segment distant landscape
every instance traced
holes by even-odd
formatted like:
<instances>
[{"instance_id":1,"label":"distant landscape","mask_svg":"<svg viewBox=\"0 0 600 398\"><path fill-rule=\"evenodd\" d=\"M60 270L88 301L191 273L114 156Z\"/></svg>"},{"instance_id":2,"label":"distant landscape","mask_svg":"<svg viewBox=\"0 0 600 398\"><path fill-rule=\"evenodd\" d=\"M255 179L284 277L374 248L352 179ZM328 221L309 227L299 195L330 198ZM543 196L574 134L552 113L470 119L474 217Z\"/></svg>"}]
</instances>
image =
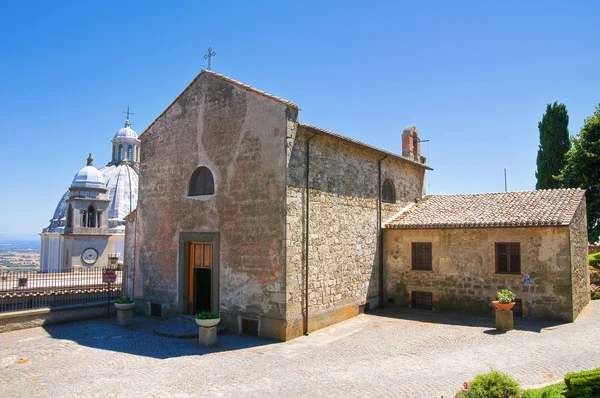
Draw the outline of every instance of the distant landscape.
<instances>
[{"instance_id":1,"label":"distant landscape","mask_svg":"<svg viewBox=\"0 0 600 398\"><path fill-rule=\"evenodd\" d=\"M0 240L0 268L8 267L11 270L35 270L39 269L40 261L40 240Z\"/></svg>"}]
</instances>

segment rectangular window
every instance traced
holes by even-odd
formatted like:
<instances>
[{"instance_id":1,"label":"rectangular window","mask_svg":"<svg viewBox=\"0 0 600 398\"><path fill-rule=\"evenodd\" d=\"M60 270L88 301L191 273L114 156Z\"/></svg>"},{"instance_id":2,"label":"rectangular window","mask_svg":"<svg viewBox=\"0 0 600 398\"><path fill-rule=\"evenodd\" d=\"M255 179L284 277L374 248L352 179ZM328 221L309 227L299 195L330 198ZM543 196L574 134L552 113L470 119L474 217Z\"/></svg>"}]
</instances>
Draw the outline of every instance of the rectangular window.
<instances>
[{"instance_id":1,"label":"rectangular window","mask_svg":"<svg viewBox=\"0 0 600 398\"><path fill-rule=\"evenodd\" d=\"M412 297L412 308L415 309L432 310L433 294L430 292L413 291L411 295Z\"/></svg>"},{"instance_id":2,"label":"rectangular window","mask_svg":"<svg viewBox=\"0 0 600 398\"><path fill-rule=\"evenodd\" d=\"M520 243L495 243L496 257L496 273L520 274L521 270L520 265Z\"/></svg>"},{"instance_id":3,"label":"rectangular window","mask_svg":"<svg viewBox=\"0 0 600 398\"><path fill-rule=\"evenodd\" d=\"M515 304L512 309L514 317L517 317L522 318L523 316L523 308L522 299L517 299L516 297L515 302Z\"/></svg>"},{"instance_id":4,"label":"rectangular window","mask_svg":"<svg viewBox=\"0 0 600 398\"><path fill-rule=\"evenodd\" d=\"M412 270L432 270L432 246L431 242L412 242Z\"/></svg>"}]
</instances>

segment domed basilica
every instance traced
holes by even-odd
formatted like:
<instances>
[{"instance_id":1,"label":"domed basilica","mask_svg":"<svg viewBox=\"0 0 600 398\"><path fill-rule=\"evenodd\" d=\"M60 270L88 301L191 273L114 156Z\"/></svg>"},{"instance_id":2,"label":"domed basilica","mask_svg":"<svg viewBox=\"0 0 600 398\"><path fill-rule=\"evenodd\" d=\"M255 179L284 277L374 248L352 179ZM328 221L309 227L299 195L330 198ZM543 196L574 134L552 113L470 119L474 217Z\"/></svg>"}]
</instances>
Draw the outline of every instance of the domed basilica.
<instances>
[{"instance_id":1,"label":"domed basilica","mask_svg":"<svg viewBox=\"0 0 600 398\"><path fill-rule=\"evenodd\" d=\"M68 190L59 201L49 226L41 232L41 253L40 272L66 271L74 267L100 267L108 265L109 257L118 257L122 262L124 250L125 224L124 218L137 207L140 142L127 116L124 127L119 130L112 140L112 159L107 165L99 170L93 166L93 160L90 153L86 165L75 176Z\"/></svg>"}]
</instances>

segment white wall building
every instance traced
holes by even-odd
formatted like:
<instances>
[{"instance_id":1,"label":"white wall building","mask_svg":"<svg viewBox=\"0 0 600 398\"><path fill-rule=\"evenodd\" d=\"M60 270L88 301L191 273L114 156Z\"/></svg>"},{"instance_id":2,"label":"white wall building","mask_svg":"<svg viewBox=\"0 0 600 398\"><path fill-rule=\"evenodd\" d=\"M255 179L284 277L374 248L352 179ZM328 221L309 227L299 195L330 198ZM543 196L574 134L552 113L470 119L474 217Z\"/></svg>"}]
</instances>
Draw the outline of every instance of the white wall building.
<instances>
[{"instance_id":1,"label":"white wall building","mask_svg":"<svg viewBox=\"0 0 600 398\"><path fill-rule=\"evenodd\" d=\"M40 272L53 272L66 270L72 267L84 266L88 267L95 266L100 267L108 265L107 258L108 253L120 253L119 261L123 261L125 225L124 217L137 207L140 145L137 134L131 127L130 119L126 119L124 127L117 132L112 141L112 159L105 167L98 170L91 165L91 155L87 165L75 175L72 185L59 201L49 226L40 233L41 241ZM75 214L74 205L84 197L89 201L88 208L93 208L93 220L79 208ZM102 177L103 188L98 190L97 177ZM107 202L106 210L101 210L104 199L99 198L104 195ZM71 213L68 209L71 202ZM99 171L97 176L93 170ZM95 191L98 195L89 193ZM97 255L93 260L95 250ZM105 189L106 193L99 192Z\"/></svg>"}]
</instances>

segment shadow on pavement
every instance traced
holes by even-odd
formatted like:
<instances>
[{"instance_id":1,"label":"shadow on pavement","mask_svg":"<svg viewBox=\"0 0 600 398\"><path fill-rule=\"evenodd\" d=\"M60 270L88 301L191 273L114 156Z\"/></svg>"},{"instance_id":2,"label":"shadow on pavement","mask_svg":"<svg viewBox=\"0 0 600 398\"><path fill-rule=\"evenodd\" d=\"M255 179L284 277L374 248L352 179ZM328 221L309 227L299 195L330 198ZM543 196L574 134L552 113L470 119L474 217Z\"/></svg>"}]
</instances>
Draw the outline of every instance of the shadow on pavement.
<instances>
[{"instance_id":1,"label":"shadow on pavement","mask_svg":"<svg viewBox=\"0 0 600 398\"><path fill-rule=\"evenodd\" d=\"M490 334L496 334L495 323L495 318L491 316L470 315L442 312L436 312L397 307L387 307L389 308L377 309L368 312L369 315L428 323L442 324L483 328L481 327L489 328L483 333ZM551 329L568 323L569 322L551 321L542 321L518 318L514 318L514 322L515 330L534 332L539 333L543 330Z\"/></svg>"},{"instance_id":2,"label":"shadow on pavement","mask_svg":"<svg viewBox=\"0 0 600 398\"><path fill-rule=\"evenodd\" d=\"M154 332L158 324L165 325L170 319L160 319L142 316L134 316L132 327L122 328L116 325L116 318L106 319L98 319L55 325L44 326L44 328L49 335L55 339L70 340L80 345L100 349L160 359L194 355L204 355L233 350L240 350L277 343L279 342L256 337L229 333L219 333L216 346L210 348L199 346L197 331L194 338L177 338L160 336ZM175 322L183 322L179 319L171 318ZM194 323L192 327L198 330L198 326Z\"/></svg>"}]
</instances>

